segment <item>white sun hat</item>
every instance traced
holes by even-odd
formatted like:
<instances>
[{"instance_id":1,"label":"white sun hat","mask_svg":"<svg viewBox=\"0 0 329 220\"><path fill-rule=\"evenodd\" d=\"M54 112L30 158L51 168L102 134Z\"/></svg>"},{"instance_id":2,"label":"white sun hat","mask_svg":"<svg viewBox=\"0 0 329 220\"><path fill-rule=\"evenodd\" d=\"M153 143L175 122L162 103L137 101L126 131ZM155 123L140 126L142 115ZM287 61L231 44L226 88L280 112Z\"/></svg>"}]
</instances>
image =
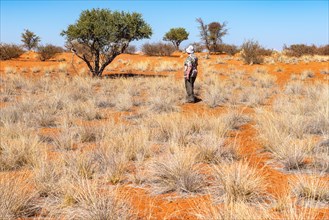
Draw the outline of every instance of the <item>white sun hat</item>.
<instances>
[{"instance_id":1,"label":"white sun hat","mask_svg":"<svg viewBox=\"0 0 329 220\"><path fill-rule=\"evenodd\" d=\"M194 47L191 45L190 45L186 48L186 52L190 54L194 53Z\"/></svg>"}]
</instances>

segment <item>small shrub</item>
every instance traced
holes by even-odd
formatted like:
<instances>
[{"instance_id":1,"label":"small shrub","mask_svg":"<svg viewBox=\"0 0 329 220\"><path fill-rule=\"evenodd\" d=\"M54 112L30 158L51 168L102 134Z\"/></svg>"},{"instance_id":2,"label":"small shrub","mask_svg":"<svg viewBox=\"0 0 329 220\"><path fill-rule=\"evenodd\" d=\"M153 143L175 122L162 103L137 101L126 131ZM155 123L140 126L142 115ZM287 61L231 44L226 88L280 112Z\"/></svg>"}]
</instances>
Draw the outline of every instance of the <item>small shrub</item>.
<instances>
[{"instance_id":1,"label":"small shrub","mask_svg":"<svg viewBox=\"0 0 329 220\"><path fill-rule=\"evenodd\" d=\"M0 60L8 60L13 58L17 58L24 53L24 51L20 46L13 44L5 44L1 43L0 46Z\"/></svg>"},{"instance_id":2,"label":"small shrub","mask_svg":"<svg viewBox=\"0 0 329 220\"><path fill-rule=\"evenodd\" d=\"M253 64L259 64L263 63L263 58L264 50L265 50L257 41L249 40L245 42L244 42L241 48L243 52L241 56L244 61L244 63L252 65Z\"/></svg>"},{"instance_id":3,"label":"small shrub","mask_svg":"<svg viewBox=\"0 0 329 220\"><path fill-rule=\"evenodd\" d=\"M167 43L163 43L159 42L160 43L156 43L150 44L151 43L146 43L143 45L142 46L142 52L147 55L152 56L169 56L177 49L171 44Z\"/></svg>"},{"instance_id":4,"label":"small shrub","mask_svg":"<svg viewBox=\"0 0 329 220\"><path fill-rule=\"evenodd\" d=\"M317 48L316 54L320 55L327 56L329 55L329 45L323 45L325 46L321 46Z\"/></svg>"},{"instance_id":5,"label":"small shrub","mask_svg":"<svg viewBox=\"0 0 329 220\"><path fill-rule=\"evenodd\" d=\"M284 44L283 50L284 50L286 55L292 57L300 57L304 55L313 55L315 54L317 49L315 45L310 46L303 44L295 44L290 46L289 47L285 45Z\"/></svg>"},{"instance_id":6,"label":"small shrub","mask_svg":"<svg viewBox=\"0 0 329 220\"><path fill-rule=\"evenodd\" d=\"M192 44L194 48L194 51L198 53L203 52L204 49L205 51L205 47L201 44L196 42Z\"/></svg>"},{"instance_id":7,"label":"small shrub","mask_svg":"<svg viewBox=\"0 0 329 220\"><path fill-rule=\"evenodd\" d=\"M50 60L48 59L54 58L54 56L58 53L60 53L64 51L61 47L49 44L46 44L48 45L38 47L38 51L40 56L40 60L43 61Z\"/></svg>"},{"instance_id":8,"label":"small shrub","mask_svg":"<svg viewBox=\"0 0 329 220\"><path fill-rule=\"evenodd\" d=\"M232 56L238 53L239 51L240 53L240 49L235 45L224 44L220 44L219 46L218 44L218 50L219 52L223 52L227 54Z\"/></svg>"}]
</instances>

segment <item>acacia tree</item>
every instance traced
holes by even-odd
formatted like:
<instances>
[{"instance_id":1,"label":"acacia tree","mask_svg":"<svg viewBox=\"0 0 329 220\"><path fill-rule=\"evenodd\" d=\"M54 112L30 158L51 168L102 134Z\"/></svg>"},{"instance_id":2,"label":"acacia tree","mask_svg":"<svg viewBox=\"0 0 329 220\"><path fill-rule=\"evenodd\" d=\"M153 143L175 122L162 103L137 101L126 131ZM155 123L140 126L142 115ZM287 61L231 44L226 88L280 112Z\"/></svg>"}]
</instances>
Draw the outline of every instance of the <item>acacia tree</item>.
<instances>
[{"instance_id":1,"label":"acacia tree","mask_svg":"<svg viewBox=\"0 0 329 220\"><path fill-rule=\"evenodd\" d=\"M125 51L131 41L149 38L152 34L151 27L142 19L142 15L138 13L130 13L114 11L114 12L107 9L93 9L82 11L78 20L76 23L68 26L67 30L62 31L61 35L66 37L66 46L87 64L93 76L101 76L104 70L114 59L117 56Z\"/></svg>"},{"instance_id":2,"label":"acacia tree","mask_svg":"<svg viewBox=\"0 0 329 220\"><path fill-rule=\"evenodd\" d=\"M181 43L183 41L188 39L189 34L185 29L180 27L181 28L172 28L164 35L163 39L164 41L168 41L172 42L176 49L177 50L179 50L179 46Z\"/></svg>"},{"instance_id":3,"label":"acacia tree","mask_svg":"<svg viewBox=\"0 0 329 220\"><path fill-rule=\"evenodd\" d=\"M200 17L195 20L199 23L199 27L201 39L209 52L215 52L218 50L219 46L222 42L222 37L226 35L227 33L226 24L224 21L222 24L218 22L211 22L210 24L206 25Z\"/></svg>"},{"instance_id":4,"label":"acacia tree","mask_svg":"<svg viewBox=\"0 0 329 220\"><path fill-rule=\"evenodd\" d=\"M38 48L37 47L40 41L40 37L38 36L33 32L26 29L21 35L22 39L20 40L23 42L23 46L29 50L29 51L34 48Z\"/></svg>"}]
</instances>

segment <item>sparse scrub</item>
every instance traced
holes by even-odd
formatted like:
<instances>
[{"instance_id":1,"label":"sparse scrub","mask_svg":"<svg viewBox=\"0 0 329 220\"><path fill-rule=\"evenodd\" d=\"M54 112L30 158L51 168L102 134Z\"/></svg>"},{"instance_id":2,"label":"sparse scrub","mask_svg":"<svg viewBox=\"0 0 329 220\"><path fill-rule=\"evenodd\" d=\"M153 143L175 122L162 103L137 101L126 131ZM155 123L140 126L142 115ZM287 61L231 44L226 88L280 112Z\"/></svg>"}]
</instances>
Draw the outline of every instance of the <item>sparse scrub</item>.
<instances>
[{"instance_id":1,"label":"sparse scrub","mask_svg":"<svg viewBox=\"0 0 329 220\"><path fill-rule=\"evenodd\" d=\"M94 155L93 157L95 161L97 167L96 170L98 176L102 176L103 177L108 181L114 184L116 184L120 182L124 179L124 175L126 172L128 159L126 154L120 150L121 151L115 150L115 144L114 146L112 141L107 141L106 137L105 140L101 142L99 147L94 151Z\"/></svg>"},{"instance_id":2,"label":"sparse scrub","mask_svg":"<svg viewBox=\"0 0 329 220\"><path fill-rule=\"evenodd\" d=\"M17 73L17 69L15 67L7 66L6 66L4 71L6 75L7 74L16 74Z\"/></svg>"},{"instance_id":3,"label":"sparse scrub","mask_svg":"<svg viewBox=\"0 0 329 220\"><path fill-rule=\"evenodd\" d=\"M262 46L261 47L257 41L249 40L245 42L244 42L241 48L243 52L242 55L242 59L245 61L243 62L250 65L255 64L259 64L263 63L263 55L262 51L265 49Z\"/></svg>"},{"instance_id":4,"label":"sparse scrub","mask_svg":"<svg viewBox=\"0 0 329 220\"><path fill-rule=\"evenodd\" d=\"M32 73L39 73L41 70L41 68L39 67L32 67L31 70Z\"/></svg>"},{"instance_id":5,"label":"sparse scrub","mask_svg":"<svg viewBox=\"0 0 329 220\"><path fill-rule=\"evenodd\" d=\"M51 160L48 158L41 158L40 162L38 164L33 170L33 182L38 190L38 193L40 197L49 197L53 196L57 197L63 194L63 187L67 173L65 169L64 168L64 160L61 159Z\"/></svg>"},{"instance_id":6,"label":"sparse scrub","mask_svg":"<svg viewBox=\"0 0 329 220\"><path fill-rule=\"evenodd\" d=\"M2 219L9 219L26 218L35 215L37 210L34 206L34 199L36 199L37 193L35 189L31 187L31 183L29 181L30 178L28 174L17 174L15 175L7 173L8 174L1 174L0 179L0 215Z\"/></svg>"},{"instance_id":7,"label":"sparse scrub","mask_svg":"<svg viewBox=\"0 0 329 220\"><path fill-rule=\"evenodd\" d=\"M327 181L318 177L304 177L300 175L301 176L296 176L296 180L291 183L293 186L293 192L297 197L297 198L301 199L305 201L321 202L329 204L329 185Z\"/></svg>"},{"instance_id":8,"label":"sparse scrub","mask_svg":"<svg viewBox=\"0 0 329 220\"><path fill-rule=\"evenodd\" d=\"M232 162L239 159L240 158L238 154L238 147L236 143L228 144L225 145L225 138L223 137L218 137L214 135L212 136L211 137L210 135L203 138L203 142L196 146L196 151L198 152L197 156L197 160L201 162L212 164L218 164L224 162Z\"/></svg>"},{"instance_id":9,"label":"sparse scrub","mask_svg":"<svg viewBox=\"0 0 329 220\"><path fill-rule=\"evenodd\" d=\"M193 211L198 220L207 220L212 219L221 220L234 219L239 220L262 219L273 219L274 215L270 213L270 211L266 205L257 204L257 206L253 206L244 202L240 202L236 203L228 203L230 204L225 203L223 207L218 207L211 204L207 205L196 204L196 208Z\"/></svg>"},{"instance_id":10,"label":"sparse scrub","mask_svg":"<svg viewBox=\"0 0 329 220\"><path fill-rule=\"evenodd\" d=\"M62 73L67 73L67 63L60 63L58 67L58 71Z\"/></svg>"},{"instance_id":11,"label":"sparse scrub","mask_svg":"<svg viewBox=\"0 0 329 220\"><path fill-rule=\"evenodd\" d=\"M71 150L75 149L78 137L77 130L77 128L71 125L67 122L63 122L65 123L60 127L61 130L59 134L55 137L54 141L54 145L60 150Z\"/></svg>"},{"instance_id":12,"label":"sparse scrub","mask_svg":"<svg viewBox=\"0 0 329 220\"><path fill-rule=\"evenodd\" d=\"M127 91L123 91L123 93L119 93L115 98L114 104L115 102L115 108L119 111L130 111L133 106L133 101L132 97Z\"/></svg>"},{"instance_id":13,"label":"sparse scrub","mask_svg":"<svg viewBox=\"0 0 329 220\"><path fill-rule=\"evenodd\" d=\"M43 61L45 61L54 58L57 53L60 53L64 51L61 47L49 44L48 44L44 46L39 46L38 48L38 52L40 56L40 60Z\"/></svg>"},{"instance_id":14,"label":"sparse scrub","mask_svg":"<svg viewBox=\"0 0 329 220\"><path fill-rule=\"evenodd\" d=\"M38 136L31 134L31 132L26 131L26 133L14 133L7 129L6 131L5 129L1 131L0 159L0 171L5 171L18 169L22 167L32 168L36 166L38 162L39 158L45 155L45 149L38 137Z\"/></svg>"},{"instance_id":15,"label":"sparse scrub","mask_svg":"<svg viewBox=\"0 0 329 220\"><path fill-rule=\"evenodd\" d=\"M89 121L94 120L99 120L103 118L104 118L103 114L96 108L92 102L77 102L75 103L74 103L69 106L68 105L69 110L73 116L81 119Z\"/></svg>"},{"instance_id":16,"label":"sparse scrub","mask_svg":"<svg viewBox=\"0 0 329 220\"><path fill-rule=\"evenodd\" d=\"M232 56L233 56L241 51L240 50L236 45L225 44L221 44L216 47L218 47L218 51L220 51Z\"/></svg>"},{"instance_id":17,"label":"sparse scrub","mask_svg":"<svg viewBox=\"0 0 329 220\"><path fill-rule=\"evenodd\" d=\"M222 116L223 118L223 123L225 123L226 127L232 130L236 130L240 128L240 126L244 125L245 124L250 121L250 118L247 116L243 114L243 113L233 109L228 110L228 113Z\"/></svg>"},{"instance_id":18,"label":"sparse scrub","mask_svg":"<svg viewBox=\"0 0 329 220\"><path fill-rule=\"evenodd\" d=\"M152 188L152 192L156 194L160 194L172 192L185 193L195 193L202 192L206 184L205 177L201 174L196 162L195 154L187 149L186 151L176 152L175 154L169 155L168 154L166 158L154 160L150 165L150 181Z\"/></svg>"},{"instance_id":19,"label":"sparse scrub","mask_svg":"<svg viewBox=\"0 0 329 220\"><path fill-rule=\"evenodd\" d=\"M65 167L68 171L70 176L75 177L86 179L92 179L95 172L96 172L97 166L93 157L94 155L93 153L85 152L87 153L74 152L70 152L65 154L64 154L63 158L65 166Z\"/></svg>"},{"instance_id":20,"label":"sparse scrub","mask_svg":"<svg viewBox=\"0 0 329 220\"><path fill-rule=\"evenodd\" d=\"M24 51L20 46L13 44L8 44L0 43L0 60L7 60L19 57L21 55L25 52Z\"/></svg>"},{"instance_id":21,"label":"sparse scrub","mask_svg":"<svg viewBox=\"0 0 329 220\"><path fill-rule=\"evenodd\" d=\"M163 61L162 63L161 61L159 65L155 67L155 71L158 72L174 72L179 70L180 68L178 63L177 62L167 61Z\"/></svg>"},{"instance_id":22,"label":"sparse scrub","mask_svg":"<svg viewBox=\"0 0 329 220\"><path fill-rule=\"evenodd\" d=\"M267 201L270 197L266 191L267 185L264 174L259 170L253 167L251 167L249 163L242 161L231 164L223 164L214 167L215 173L215 179L213 183L213 187L211 189L211 193L215 200L216 201L224 201L227 203L234 203L241 202L256 203L263 202Z\"/></svg>"},{"instance_id":23,"label":"sparse scrub","mask_svg":"<svg viewBox=\"0 0 329 220\"><path fill-rule=\"evenodd\" d=\"M153 56L169 56L177 49L171 44L164 43L158 42L160 43L156 43L150 44L152 43L146 43L142 45L142 52L146 54L146 55Z\"/></svg>"},{"instance_id":24,"label":"sparse scrub","mask_svg":"<svg viewBox=\"0 0 329 220\"><path fill-rule=\"evenodd\" d=\"M304 80L308 78L313 78L315 75L313 71L309 70L304 70L301 74L301 79Z\"/></svg>"},{"instance_id":25,"label":"sparse scrub","mask_svg":"<svg viewBox=\"0 0 329 220\"><path fill-rule=\"evenodd\" d=\"M163 95L160 94L156 96L149 98L149 111L155 113L167 113L180 111L179 110L177 99L176 97L168 96L167 97L163 91L162 93Z\"/></svg>"},{"instance_id":26,"label":"sparse scrub","mask_svg":"<svg viewBox=\"0 0 329 220\"><path fill-rule=\"evenodd\" d=\"M300 57L303 55L314 55L316 52L316 46L314 45L310 46L302 44L292 44L294 45L290 45L289 47L285 45L283 48L287 56Z\"/></svg>"},{"instance_id":27,"label":"sparse scrub","mask_svg":"<svg viewBox=\"0 0 329 220\"><path fill-rule=\"evenodd\" d=\"M214 108L221 105L225 104L228 101L230 94L229 88L225 87L225 84L221 83L217 77L211 77L214 79L211 81L205 82L207 85L205 92L205 97L204 99L206 103L210 108Z\"/></svg>"},{"instance_id":28,"label":"sparse scrub","mask_svg":"<svg viewBox=\"0 0 329 220\"><path fill-rule=\"evenodd\" d=\"M305 91L305 86L303 82L299 80L297 81L295 81L287 83L285 87L285 91L284 89L285 94L289 94L302 95Z\"/></svg>"},{"instance_id":29,"label":"sparse scrub","mask_svg":"<svg viewBox=\"0 0 329 220\"><path fill-rule=\"evenodd\" d=\"M276 81L276 77L272 75L269 74L267 70L263 69L256 69L256 70L249 78L249 79L254 85L254 86L262 88L269 88L273 87Z\"/></svg>"},{"instance_id":30,"label":"sparse scrub","mask_svg":"<svg viewBox=\"0 0 329 220\"><path fill-rule=\"evenodd\" d=\"M72 199L76 204L70 206L61 211L63 211L62 217L70 219L72 218L85 219L97 219L120 220L131 219L133 216L128 200L125 196L118 195L119 191L114 188L103 187L100 183L92 183L87 180L83 179L78 179L75 184L71 184L72 192L74 192L72 195Z\"/></svg>"},{"instance_id":31,"label":"sparse scrub","mask_svg":"<svg viewBox=\"0 0 329 220\"><path fill-rule=\"evenodd\" d=\"M260 89L253 87L246 87L239 95L239 102L251 107L256 107L260 105L264 105L266 101L266 100L270 94L269 93L266 89Z\"/></svg>"},{"instance_id":32,"label":"sparse scrub","mask_svg":"<svg viewBox=\"0 0 329 220\"><path fill-rule=\"evenodd\" d=\"M140 62L139 62L135 64L134 65L134 69L139 70L137 71L141 71L143 72L149 69L150 65L151 64L147 61L142 61Z\"/></svg>"}]
</instances>

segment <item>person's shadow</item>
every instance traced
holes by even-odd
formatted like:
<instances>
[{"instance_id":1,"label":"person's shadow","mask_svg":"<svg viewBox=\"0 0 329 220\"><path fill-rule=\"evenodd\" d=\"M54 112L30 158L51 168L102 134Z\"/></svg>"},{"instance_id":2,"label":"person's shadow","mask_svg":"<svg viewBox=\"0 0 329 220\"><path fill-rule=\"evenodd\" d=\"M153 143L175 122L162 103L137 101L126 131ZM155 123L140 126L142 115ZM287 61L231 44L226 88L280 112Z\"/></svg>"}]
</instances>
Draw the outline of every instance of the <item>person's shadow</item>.
<instances>
[{"instance_id":1,"label":"person's shadow","mask_svg":"<svg viewBox=\"0 0 329 220\"><path fill-rule=\"evenodd\" d=\"M198 103L202 101L202 99L198 97L195 97L195 103Z\"/></svg>"}]
</instances>

